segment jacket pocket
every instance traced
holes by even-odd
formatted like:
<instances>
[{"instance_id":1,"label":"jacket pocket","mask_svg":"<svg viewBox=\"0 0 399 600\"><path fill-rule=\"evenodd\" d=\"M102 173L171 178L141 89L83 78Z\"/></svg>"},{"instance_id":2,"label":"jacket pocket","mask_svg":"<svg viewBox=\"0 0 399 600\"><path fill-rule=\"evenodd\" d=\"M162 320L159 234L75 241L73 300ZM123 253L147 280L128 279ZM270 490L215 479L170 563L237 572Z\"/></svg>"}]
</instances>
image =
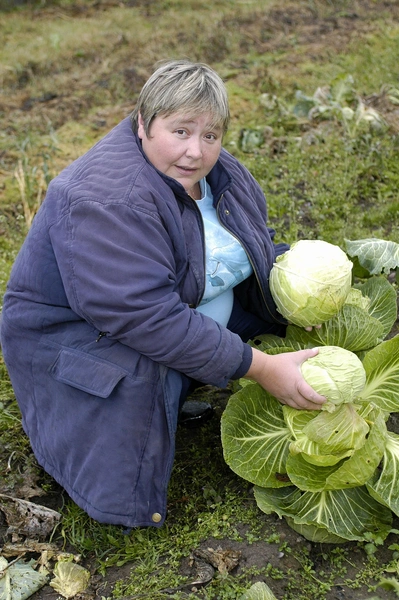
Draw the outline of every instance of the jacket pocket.
<instances>
[{"instance_id":1,"label":"jacket pocket","mask_svg":"<svg viewBox=\"0 0 399 600\"><path fill-rule=\"evenodd\" d=\"M62 349L50 369L50 374L55 380L101 398L107 398L111 393L119 381L126 376L126 372L115 365L97 358L81 352Z\"/></svg>"}]
</instances>

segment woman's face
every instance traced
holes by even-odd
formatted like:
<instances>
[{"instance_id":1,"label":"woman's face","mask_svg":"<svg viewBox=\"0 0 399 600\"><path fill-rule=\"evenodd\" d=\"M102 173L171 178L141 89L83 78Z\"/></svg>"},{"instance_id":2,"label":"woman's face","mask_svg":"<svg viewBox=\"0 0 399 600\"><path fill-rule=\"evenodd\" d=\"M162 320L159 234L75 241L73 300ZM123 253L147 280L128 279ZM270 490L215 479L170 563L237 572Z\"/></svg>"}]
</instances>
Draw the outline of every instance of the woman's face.
<instances>
[{"instance_id":1,"label":"woman's face","mask_svg":"<svg viewBox=\"0 0 399 600\"><path fill-rule=\"evenodd\" d=\"M138 120L138 135L142 141L143 149L148 159L158 170L180 182L187 192L210 171L216 162L220 154L222 141L222 129L217 127L211 127L211 115L206 113L193 117L179 112L166 117L157 116L151 124L148 136L146 135L141 114Z\"/></svg>"}]
</instances>

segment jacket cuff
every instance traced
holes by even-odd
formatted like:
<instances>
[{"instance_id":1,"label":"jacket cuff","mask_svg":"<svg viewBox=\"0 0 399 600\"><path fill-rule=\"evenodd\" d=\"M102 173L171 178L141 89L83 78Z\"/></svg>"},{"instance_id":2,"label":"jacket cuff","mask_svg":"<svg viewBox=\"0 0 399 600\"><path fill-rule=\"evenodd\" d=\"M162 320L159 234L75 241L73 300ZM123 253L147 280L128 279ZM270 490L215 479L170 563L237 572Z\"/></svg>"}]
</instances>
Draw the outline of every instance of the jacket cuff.
<instances>
[{"instance_id":1,"label":"jacket cuff","mask_svg":"<svg viewBox=\"0 0 399 600\"><path fill-rule=\"evenodd\" d=\"M245 375L248 371L252 362L252 347L245 343L243 351L243 358L240 367L236 371L231 378L233 380L239 379Z\"/></svg>"}]
</instances>

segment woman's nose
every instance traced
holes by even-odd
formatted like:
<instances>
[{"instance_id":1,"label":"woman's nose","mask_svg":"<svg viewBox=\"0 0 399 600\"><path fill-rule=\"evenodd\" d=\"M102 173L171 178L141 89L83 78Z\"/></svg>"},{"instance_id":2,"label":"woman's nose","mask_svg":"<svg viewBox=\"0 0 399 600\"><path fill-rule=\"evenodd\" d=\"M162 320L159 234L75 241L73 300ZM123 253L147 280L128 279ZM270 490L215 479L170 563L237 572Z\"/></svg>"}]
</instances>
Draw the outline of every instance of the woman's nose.
<instances>
[{"instance_id":1,"label":"woman's nose","mask_svg":"<svg viewBox=\"0 0 399 600\"><path fill-rule=\"evenodd\" d=\"M190 138L188 146L186 152L187 155L193 158L200 158L202 155L202 140L193 136L193 137Z\"/></svg>"}]
</instances>

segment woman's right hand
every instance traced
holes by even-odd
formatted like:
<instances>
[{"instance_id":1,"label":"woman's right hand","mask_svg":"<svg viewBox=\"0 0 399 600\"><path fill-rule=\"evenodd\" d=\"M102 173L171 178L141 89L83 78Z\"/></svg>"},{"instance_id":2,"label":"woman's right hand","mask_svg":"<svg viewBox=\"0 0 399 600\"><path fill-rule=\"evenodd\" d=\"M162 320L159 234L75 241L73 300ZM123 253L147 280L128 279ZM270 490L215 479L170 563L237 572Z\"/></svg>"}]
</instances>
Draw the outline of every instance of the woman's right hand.
<instances>
[{"instance_id":1,"label":"woman's right hand","mask_svg":"<svg viewBox=\"0 0 399 600\"><path fill-rule=\"evenodd\" d=\"M302 363L309 358L315 356L318 352L317 348L292 352L270 355L253 348L253 357L250 369L244 377L255 381L282 403L297 409L316 410L320 410L322 404L326 401L325 397L317 393L304 379L300 368Z\"/></svg>"}]
</instances>

